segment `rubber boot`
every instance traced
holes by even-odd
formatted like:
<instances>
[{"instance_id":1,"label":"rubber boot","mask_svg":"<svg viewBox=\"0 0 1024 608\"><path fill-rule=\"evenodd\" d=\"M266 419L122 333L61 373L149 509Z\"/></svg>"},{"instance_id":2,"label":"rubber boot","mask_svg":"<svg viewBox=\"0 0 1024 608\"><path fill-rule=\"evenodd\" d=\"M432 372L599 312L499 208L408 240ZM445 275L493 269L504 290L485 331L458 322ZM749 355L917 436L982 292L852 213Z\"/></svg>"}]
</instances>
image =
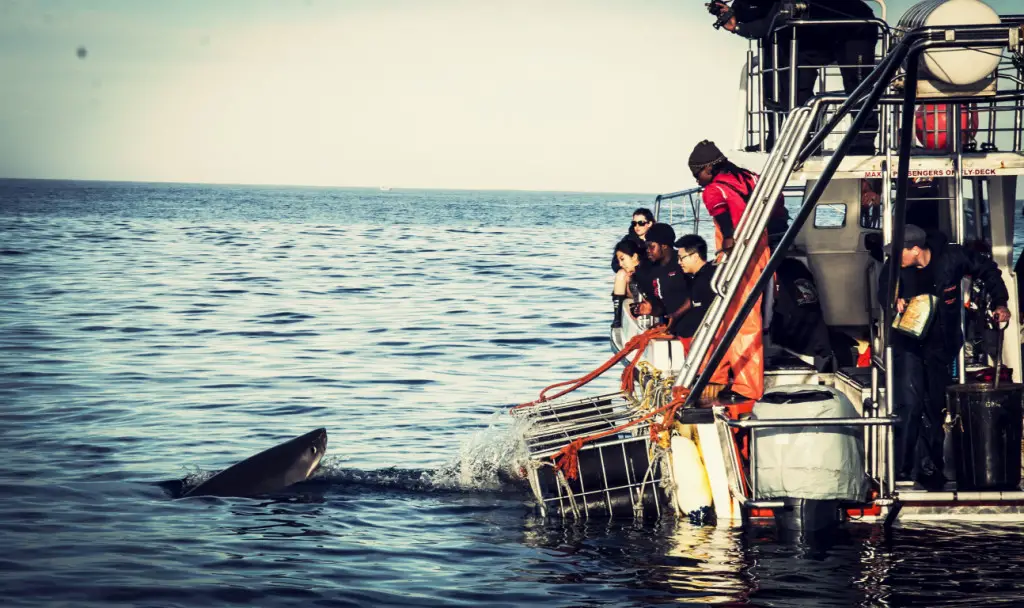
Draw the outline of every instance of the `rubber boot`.
<instances>
[{"instance_id":1,"label":"rubber boot","mask_svg":"<svg viewBox=\"0 0 1024 608\"><path fill-rule=\"evenodd\" d=\"M612 328L621 328L622 324L622 319L623 305L628 296L612 294L613 312L613 319L611 325Z\"/></svg>"}]
</instances>

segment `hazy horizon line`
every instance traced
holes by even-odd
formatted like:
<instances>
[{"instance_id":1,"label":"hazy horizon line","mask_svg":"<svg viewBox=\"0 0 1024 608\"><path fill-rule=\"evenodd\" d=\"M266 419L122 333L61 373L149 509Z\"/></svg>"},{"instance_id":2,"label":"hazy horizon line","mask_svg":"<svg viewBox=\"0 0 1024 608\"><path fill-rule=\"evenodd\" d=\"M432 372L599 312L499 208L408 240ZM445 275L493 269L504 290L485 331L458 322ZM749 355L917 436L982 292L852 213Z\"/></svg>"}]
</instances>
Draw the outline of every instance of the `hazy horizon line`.
<instances>
[{"instance_id":1,"label":"hazy horizon line","mask_svg":"<svg viewBox=\"0 0 1024 608\"><path fill-rule=\"evenodd\" d=\"M524 188L487 188L441 187L368 185L333 185L269 183L216 182L149 180L121 179L71 178L50 177L46 178L34 177L0 176L0 181L79 182L120 184L151 184L207 186L233 186L279 188L336 189L370 190L379 191L384 186L392 192L397 190L418 191L509 192L524 192L580 194L637 195L655 197L664 193L644 192L577 190L532 189Z\"/></svg>"}]
</instances>

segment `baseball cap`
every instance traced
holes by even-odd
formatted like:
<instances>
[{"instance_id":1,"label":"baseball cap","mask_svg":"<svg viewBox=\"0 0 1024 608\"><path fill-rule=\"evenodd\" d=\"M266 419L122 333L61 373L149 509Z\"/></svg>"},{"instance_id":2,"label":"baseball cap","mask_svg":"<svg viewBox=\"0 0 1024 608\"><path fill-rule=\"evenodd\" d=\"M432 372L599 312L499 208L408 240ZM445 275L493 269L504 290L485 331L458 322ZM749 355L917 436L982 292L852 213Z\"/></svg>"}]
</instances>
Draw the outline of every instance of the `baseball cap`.
<instances>
[{"instance_id":1,"label":"baseball cap","mask_svg":"<svg viewBox=\"0 0 1024 608\"><path fill-rule=\"evenodd\" d=\"M925 246L926 238L926 232L916 225L908 224L905 227L904 241L903 248L906 249ZM886 256L890 256L892 251L892 243L884 245L883 250Z\"/></svg>"}]
</instances>

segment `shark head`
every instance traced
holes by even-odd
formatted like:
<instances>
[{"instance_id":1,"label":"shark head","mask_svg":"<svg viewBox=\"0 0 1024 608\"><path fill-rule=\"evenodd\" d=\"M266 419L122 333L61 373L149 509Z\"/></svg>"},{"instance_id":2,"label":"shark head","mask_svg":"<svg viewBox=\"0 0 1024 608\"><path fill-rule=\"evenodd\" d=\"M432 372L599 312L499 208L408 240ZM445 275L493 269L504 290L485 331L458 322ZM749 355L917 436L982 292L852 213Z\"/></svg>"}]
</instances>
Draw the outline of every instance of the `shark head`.
<instances>
[{"instance_id":1,"label":"shark head","mask_svg":"<svg viewBox=\"0 0 1024 608\"><path fill-rule=\"evenodd\" d=\"M220 472L188 492L184 496L250 496L278 491L308 478L318 466L326 452L327 442L327 429L320 428L263 451Z\"/></svg>"}]
</instances>

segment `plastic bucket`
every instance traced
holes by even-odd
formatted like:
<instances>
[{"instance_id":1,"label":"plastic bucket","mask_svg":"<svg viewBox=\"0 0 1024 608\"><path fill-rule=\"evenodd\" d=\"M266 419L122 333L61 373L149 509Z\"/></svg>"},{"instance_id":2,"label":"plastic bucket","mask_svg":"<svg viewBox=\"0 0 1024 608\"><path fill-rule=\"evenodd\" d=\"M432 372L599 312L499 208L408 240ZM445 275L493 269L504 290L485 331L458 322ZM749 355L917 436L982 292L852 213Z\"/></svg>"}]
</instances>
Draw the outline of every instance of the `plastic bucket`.
<instances>
[{"instance_id":1,"label":"plastic bucket","mask_svg":"<svg viewBox=\"0 0 1024 608\"><path fill-rule=\"evenodd\" d=\"M1024 384L1001 384L997 390L990 383L956 385L949 387L946 394L951 426L950 430L956 464L958 490L1013 490L1019 487L1021 479L1022 425L1024 421Z\"/></svg>"}]
</instances>

